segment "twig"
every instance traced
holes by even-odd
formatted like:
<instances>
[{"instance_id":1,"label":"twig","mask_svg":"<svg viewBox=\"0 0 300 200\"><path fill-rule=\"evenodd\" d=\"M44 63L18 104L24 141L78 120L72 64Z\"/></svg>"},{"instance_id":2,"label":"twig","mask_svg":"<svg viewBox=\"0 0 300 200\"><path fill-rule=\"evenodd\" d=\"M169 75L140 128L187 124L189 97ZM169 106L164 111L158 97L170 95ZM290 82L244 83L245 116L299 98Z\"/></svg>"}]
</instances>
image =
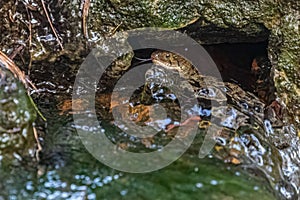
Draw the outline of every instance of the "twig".
<instances>
[{"instance_id":1,"label":"twig","mask_svg":"<svg viewBox=\"0 0 300 200\"><path fill-rule=\"evenodd\" d=\"M53 26L52 22L51 21L47 10L45 5L44 0L41 0L42 5L46 16L52 30L57 40L57 41L59 44L62 50L64 50L62 43L61 43L57 33Z\"/></svg>"},{"instance_id":2,"label":"twig","mask_svg":"<svg viewBox=\"0 0 300 200\"><path fill-rule=\"evenodd\" d=\"M121 26L123 22L121 22L111 31L110 32L107 36L108 37L110 37L114 35L119 27Z\"/></svg>"},{"instance_id":3,"label":"twig","mask_svg":"<svg viewBox=\"0 0 300 200\"><path fill-rule=\"evenodd\" d=\"M40 111L35 103L29 94L28 95L29 99L34 108L38 114L42 119L43 121L47 121L47 120Z\"/></svg>"},{"instance_id":4,"label":"twig","mask_svg":"<svg viewBox=\"0 0 300 200\"><path fill-rule=\"evenodd\" d=\"M87 19L89 12L90 4L90 0L82 0L84 1L82 11L82 28L83 34L85 38L88 38L87 21Z\"/></svg>"},{"instance_id":5,"label":"twig","mask_svg":"<svg viewBox=\"0 0 300 200\"><path fill-rule=\"evenodd\" d=\"M35 139L37 143L36 158L39 163L40 158L39 155L39 153L42 151L42 147L40 143L38 138L38 134L36 129L37 128L33 127L33 131Z\"/></svg>"},{"instance_id":6,"label":"twig","mask_svg":"<svg viewBox=\"0 0 300 200\"><path fill-rule=\"evenodd\" d=\"M13 60L14 59L16 55L20 53L20 51L24 49L24 45L21 45L15 49L9 56L9 58Z\"/></svg>"},{"instance_id":7,"label":"twig","mask_svg":"<svg viewBox=\"0 0 300 200\"><path fill-rule=\"evenodd\" d=\"M23 72L16 66L12 60L3 53L0 50L0 60L1 60L3 64L4 63L6 68L12 72L14 76L20 80L24 85L26 88L27 90L28 86L28 81L26 79L24 72Z\"/></svg>"}]
</instances>

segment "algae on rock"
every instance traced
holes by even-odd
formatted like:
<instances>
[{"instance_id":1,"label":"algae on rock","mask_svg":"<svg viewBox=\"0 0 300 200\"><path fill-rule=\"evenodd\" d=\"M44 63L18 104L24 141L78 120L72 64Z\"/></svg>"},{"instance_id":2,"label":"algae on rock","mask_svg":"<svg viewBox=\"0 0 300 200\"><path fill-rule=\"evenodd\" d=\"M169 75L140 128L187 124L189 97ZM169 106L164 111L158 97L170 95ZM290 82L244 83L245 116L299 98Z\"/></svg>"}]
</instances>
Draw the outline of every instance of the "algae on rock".
<instances>
[{"instance_id":1,"label":"algae on rock","mask_svg":"<svg viewBox=\"0 0 300 200\"><path fill-rule=\"evenodd\" d=\"M27 92L22 82L15 78L13 74L3 66L0 61L0 155L2 159L11 162L15 160L19 160L20 158L31 157L34 155L35 141L33 133L33 123L36 118L36 112L34 107L32 103L27 95Z\"/></svg>"}]
</instances>

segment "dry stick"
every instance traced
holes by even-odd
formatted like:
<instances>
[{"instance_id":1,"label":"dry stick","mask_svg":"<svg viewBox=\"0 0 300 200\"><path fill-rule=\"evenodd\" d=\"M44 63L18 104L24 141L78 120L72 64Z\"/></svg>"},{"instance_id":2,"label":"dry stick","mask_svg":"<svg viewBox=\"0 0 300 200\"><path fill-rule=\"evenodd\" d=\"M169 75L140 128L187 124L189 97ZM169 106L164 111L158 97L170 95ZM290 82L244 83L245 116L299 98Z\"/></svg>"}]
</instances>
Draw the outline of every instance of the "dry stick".
<instances>
[{"instance_id":1,"label":"dry stick","mask_svg":"<svg viewBox=\"0 0 300 200\"><path fill-rule=\"evenodd\" d=\"M46 16L52 30L57 40L57 41L59 44L62 50L64 50L64 49L60 41L56 31L54 28L49 16L49 15L44 2L45 1L41 0L42 5Z\"/></svg>"},{"instance_id":2,"label":"dry stick","mask_svg":"<svg viewBox=\"0 0 300 200\"><path fill-rule=\"evenodd\" d=\"M12 60L3 53L0 50L0 60L4 63L6 64L6 68L11 71L16 78L22 82L27 90L29 85L34 88L32 89L37 89L33 83L27 78L26 77L23 71L22 71L16 66Z\"/></svg>"},{"instance_id":3,"label":"dry stick","mask_svg":"<svg viewBox=\"0 0 300 200\"><path fill-rule=\"evenodd\" d=\"M12 72L15 77L23 83L26 89L28 88L28 83L25 76L24 72L23 72L16 66L12 60L3 53L0 50L0 60L4 63L6 68Z\"/></svg>"},{"instance_id":4,"label":"dry stick","mask_svg":"<svg viewBox=\"0 0 300 200\"><path fill-rule=\"evenodd\" d=\"M89 12L90 4L90 0L82 0L84 1L82 11L82 28L83 34L86 39L88 38L87 23L87 19Z\"/></svg>"},{"instance_id":5,"label":"dry stick","mask_svg":"<svg viewBox=\"0 0 300 200\"><path fill-rule=\"evenodd\" d=\"M9 57L12 61L16 56L16 55L20 53L21 49L22 51L24 47L25 46L21 45L15 49L12 53L12 54L9 55Z\"/></svg>"},{"instance_id":6,"label":"dry stick","mask_svg":"<svg viewBox=\"0 0 300 200\"><path fill-rule=\"evenodd\" d=\"M106 36L109 37L110 37L114 35L119 27L121 26L123 22L121 22Z\"/></svg>"},{"instance_id":7,"label":"dry stick","mask_svg":"<svg viewBox=\"0 0 300 200\"><path fill-rule=\"evenodd\" d=\"M35 139L37 143L36 158L39 163L40 159L39 154L42 150L42 147L39 141L38 135L37 131L35 127L33 127L33 131Z\"/></svg>"}]
</instances>

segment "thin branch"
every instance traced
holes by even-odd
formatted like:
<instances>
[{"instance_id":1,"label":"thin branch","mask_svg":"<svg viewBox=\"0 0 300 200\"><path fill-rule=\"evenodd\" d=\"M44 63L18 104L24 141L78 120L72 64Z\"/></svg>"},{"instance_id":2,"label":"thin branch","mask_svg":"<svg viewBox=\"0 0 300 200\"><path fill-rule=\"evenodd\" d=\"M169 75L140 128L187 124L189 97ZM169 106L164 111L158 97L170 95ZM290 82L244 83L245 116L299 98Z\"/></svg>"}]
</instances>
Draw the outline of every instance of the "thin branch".
<instances>
[{"instance_id":1,"label":"thin branch","mask_svg":"<svg viewBox=\"0 0 300 200\"><path fill-rule=\"evenodd\" d=\"M120 22L115 28L108 33L107 37L109 37L113 36L122 24L124 22Z\"/></svg>"},{"instance_id":2,"label":"thin branch","mask_svg":"<svg viewBox=\"0 0 300 200\"><path fill-rule=\"evenodd\" d=\"M0 50L0 59L2 63L4 63L6 68L12 72L14 76L20 80L24 85L26 88L27 90L28 86L28 80L27 82L26 77L24 73L25 72L23 72L16 66L12 60L3 53Z\"/></svg>"},{"instance_id":3,"label":"thin branch","mask_svg":"<svg viewBox=\"0 0 300 200\"><path fill-rule=\"evenodd\" d=\"M84 1L82 11L82 28L83 34L85 38L88 38L87 21L87 19L89 12L90 4L90 0L82 0Z\"/></svg>"},{"instance_id":4,"label":"thin branch","mask_svg":"<svg viewBox=\"0 0 300 200\"><path fill-rule=\"evenodd\" d=\"M41 0L42 5L46 16L52 30L57 40L57 41L59 44L62 50L64 49L62 43L61 43L57 33L54 27L53 26L52 22L51 21L47 10L45 5L44 0Z\"/></svg>"},{"instance_id":5,"label":"thin branch","mask_svg":"<svg viewBox=\"0 0 300 200\"><path fill-rule=\"evenodd\" d=\"M17 54L21 54L19 53L24 49L24 45L21 45L15 49L9 56L9 58L13 60L16 56Z\"/></svg>"},{"instance_id":6,"label":"thin branch","mask_svg":"<svg viewBox=\"0 0 300 200\"><path fill-rule=\"evenodd\" d=\"M35 139L37 143L36 158L39 163L40 159L40 156L39 155L42 150L42 147L39 141L38 135L37 131L35 127L33 127L33 131Z\"/></svg>"}]
</instances>

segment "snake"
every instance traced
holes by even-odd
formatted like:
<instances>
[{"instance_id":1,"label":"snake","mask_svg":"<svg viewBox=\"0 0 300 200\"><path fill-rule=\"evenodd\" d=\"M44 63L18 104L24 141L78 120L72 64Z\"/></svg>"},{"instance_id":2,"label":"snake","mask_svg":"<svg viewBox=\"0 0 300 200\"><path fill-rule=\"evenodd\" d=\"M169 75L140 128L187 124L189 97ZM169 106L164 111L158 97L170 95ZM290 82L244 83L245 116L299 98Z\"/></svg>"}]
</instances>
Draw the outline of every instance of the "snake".
<instances>
[{"instance_id":1,"label":"snake","mask_svg":"<svg viewBox=\"0 0 300 200\"><path fill-rule=\"evenodd\" d=\"M227 163L237 165L241 164L249 168L256 169L263 173L273 186L278 188L284 179L278 162L278 151L271 140L273 136L268 137L267 132L266 123L266 104L251 92L243 90L238 84L223 81L211 76L205 75L198 71L190 61L179 54L168 51L156 50L151 55L151 60L154 66L175 71L191 85L191 87L176 85L177 88L183 87L187 89L191 90L198 102L204 100L202 105L202 113L199 112L199 118L193 116L187 117L187 120L182 122L179 126L189 126L190 121L194 125L194 120L199 121L198 125L199 129L206 129L209 127L216 131L212 138L217 142L211 152L213 156ZM141 103L139 99L135 100L140 104L132 105L126 110L119 108L120 100L116 103L112 102L105 96L96 96L96 104L102 101L102 105L107 102L106 107L110 105L110 110L115 109L119 112L121 117L127 115L135 124L142 124L145 122L149 124L154 124L155 120L151 119L151 112L153 112L151 105ZM166 102L162 101L158 110L164 107L172 115L179 116L182 110L176 102ZM140 140L146 148L150 148L154 144L160 143L155 136ZM205 118L205 109L211 111L214 109L215 116L220 119L217 123ZM170 133L172 137L176 129L176 124L171 122L169 127L165 127ZM70 109L69 102L65 101L61 106L62 114L66 111ZM79 98L78 103L78 112L84 111L84 105L89 102L82 102ZM125 149L136 143L127 141L120 144L121 148ZM207 101L213 101L217 102L214 107L206 105ZM181 137L186 137L187 133L178 133ZM162 135L168 134L166 130ZM150 91L149 96L154 95ZM183 102L183 104L189 104L189 102ZM112 118L108 120L114 123ZM196 106L199 111L199 105L194 105ZM273 125L269 125L271 130ZM127 124L119 124L123 126ZM273 107L278 107L274 104ZM165 95L161 93L158 95Z\"/></svg>"},{"instance_id":2,"label":"snake","mask_svg":"<svg viewBox=\"0 0 300 200\"><path fill-rule=\"evenodd\" d=\"M248 131L254 128L257 136L254 135L247 137L252 139L258 137L257 141L265 141L266 135L262 135L267 132L263 129L264 125L264 111L266 106L264 102L250 92L243 90L238 84L223 81L211 76L204 75L195 68L191 62L178 54L172 52L157 50L152 53L151 56L152 62L156 65L171 70L175 70L179 72L180 76L187 80L192 86L195 93L195 97L206 100L221 102L221 106L215 106L219 104L214 104L215 107L211 108L214 112L216 117L220 117L221 124L213 124L205 120L201 120L199 123L199 129L204 125L212 125L216 132L214 139L220 143L219 147L215 147L219 152L216 157L220 156L222 151L226 151L222 159L235 164L240 164L242 160L238 159L238 155L246 154L241 149L249 147L240 147L244 143L240 141L240 137L236 134L237 130L246 128ZM253 142L251 147L259 152L261 148L260 145L253 145ZM240 146L239 151L232 147ZM225 132L231 134L223 134Z\"/></svg>"},{"instance_id":3,"label":"snake","mask_svg":"<svg viewBox=\"0 0 300 200\"><path fill-rule=\"evenodd\" d=\"M225 101L231 103L235 108L248 115L260 121L263 121L264 115L264 111L265 103L253 94L244 90L236 84L228 82L224 82L214 77L210 76L206 76L198 72L191 62L186 59L178 54L167 51L154 51L151 55L152 62L157 65L173 70L177 70L183 78L189 81L190 84L193 85L197 84L194 88L196 95L194 96L210 100L221 101Z\"/></svg>"}]
</instances>

